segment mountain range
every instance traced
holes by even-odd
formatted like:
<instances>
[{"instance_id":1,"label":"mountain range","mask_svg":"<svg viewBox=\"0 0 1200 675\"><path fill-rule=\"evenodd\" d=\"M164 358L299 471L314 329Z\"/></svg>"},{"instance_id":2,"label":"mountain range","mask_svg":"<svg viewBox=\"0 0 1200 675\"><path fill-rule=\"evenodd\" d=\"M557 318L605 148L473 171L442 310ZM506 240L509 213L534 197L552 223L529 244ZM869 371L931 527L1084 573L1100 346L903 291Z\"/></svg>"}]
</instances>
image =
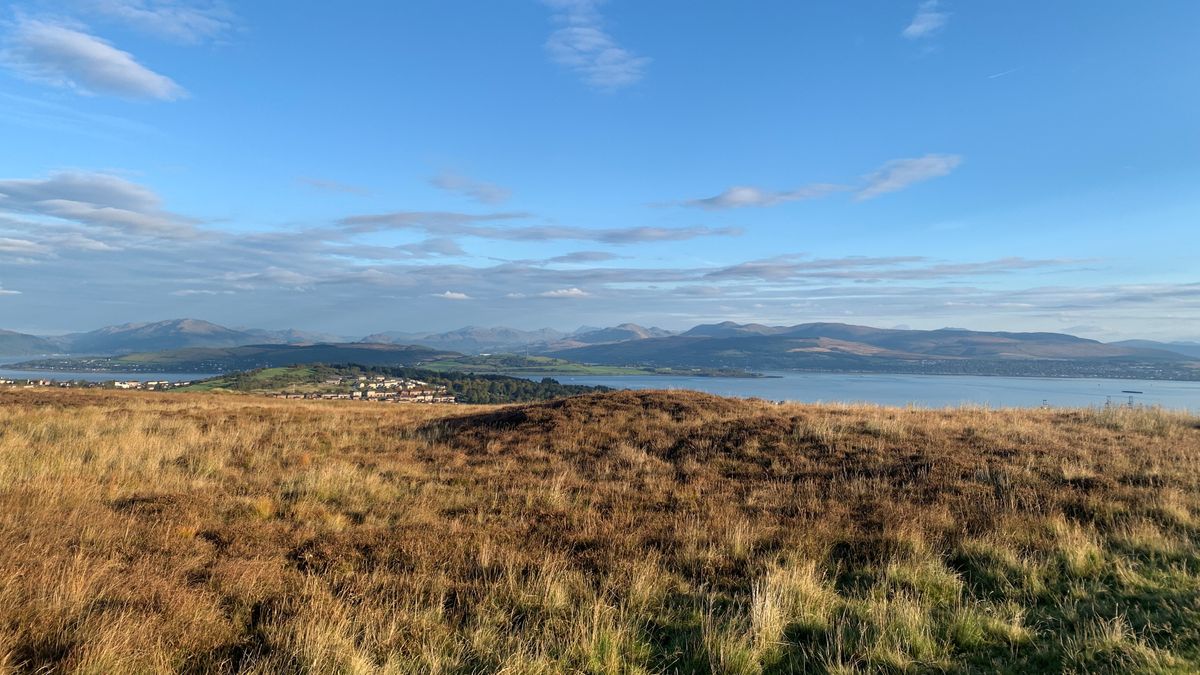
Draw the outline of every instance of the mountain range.
<instances>
[{"instance_id":1,"label":"mountain range","mask_svg":"<svg viewBox=\"0 0 1200 675\"><path fill-rule=\"evenodd\" d=\"M446 332L407 332L391 331L372 334L362 338L362 342L393 344L412 344L473 354L496 351L519 351L530 345L542 345L556 342L567 336L567 333L547 328L527 331L503 327L489 328L474 326L468 326L463 328Z\"/></svg>"},{"instance_id":2,"label":"mountain range","mask_svg":"<svg viewBox=\"0 0 1200 675\"><path fill-rule=\"evenodd\" d=\"M836 323L813 323L785 326L726 323L700 325L677 335L553 350L554 357L594 364L660 367L695 367L763 370L801 370L863 372L890 372L1133 377L1137 376L1190 379L1200 376L1200 360L1159 343L1110 344L1060 333L981 332L962 329L917 330L884 329Z\"/></svg>"},{"instance_id":3,"label":"mountain range","mask_svg":"<svg viewBox=\"0 0 1200 675\"><path fill-rule=\"evenodd\" d=\"M91 356L50 358L18 364L17 368L102 372L131 372L220 373L265 368L318 363L329 364L352 364L371 367L376 366L403 367L462 355L419 346L366 343L318 344L297 345L273 344L226 347L197 347L109 356Z\"/></svg>"},{"instance_id":4,"label":"mountain range","mask_svg":"<svg viewBox=\"0 0 1200 675\"><path fill-rule=\"evenodd\" d=\"M989 332L952 328L933 330L885 329L836 323L809 323L786 326L727 322L699 325L681 333L629 323L605 328L584 327L570 333L547 328L536 330L471 326L448 332L380 332L358 339L304 331L231 328L196 319L176 319L159 322L123 324L87 332L47 337L0 330L0 356L59 354L108 356L200 348L225 349L250 345L339 346L354 344L417 345L434 351L466 353L513 352L548 355L583 363L664 367L849 370L860 371L935 368L957 372L972 363L1008 364L988 367L1013 370L1019 362L1130 364L1194 363L1200 360L1200 344L1131 340L1109 343L1058 333L1036 332Z\"/></svg>"},{"instance_id":5,"label":"mountain range","mask_svg":"<svg viewBox=\"0 0 1200 675\"><path fill-rule=\"evenodd\" d=\"M111 355L202 347L218 348L258 344L306 344L350 341L343 337L326 334L291 330L235 329L196 319L174 319L156 322L132 323L104 327L93 331L55 336L42 337L0 330L0 356L19 356L45 354L76 354Z\"/></svg>"},{"instance_id":6,"label":"mountain range","mask_svg":"<svg viewBox=\"0 0 1200 675\"><path fill-rule=\"evenodd\" d=\"M673 332L654 327L648 328L632 323L625 323L607 328L584 327L568 333L548 328L527 331L503 327L491 328L472 326L446 332L382 332L366 336L360 341L393 344L412 344L473 354L510 351L543 351L590 345L671 336Z\"/></svg>"}]
</instances>

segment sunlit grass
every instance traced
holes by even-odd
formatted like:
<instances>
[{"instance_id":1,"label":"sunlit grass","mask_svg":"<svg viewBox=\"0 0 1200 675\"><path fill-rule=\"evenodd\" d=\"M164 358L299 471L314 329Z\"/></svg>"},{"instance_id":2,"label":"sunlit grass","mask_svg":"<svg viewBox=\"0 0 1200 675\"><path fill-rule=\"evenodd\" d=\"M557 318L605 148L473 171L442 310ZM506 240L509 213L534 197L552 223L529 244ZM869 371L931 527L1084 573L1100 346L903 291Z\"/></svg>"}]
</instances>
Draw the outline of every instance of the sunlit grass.
<instances>
[{"instance_id":1,"label":"sunlit grass","mask_svg":"<svg viewBox=\"0 0 1200 675\"><path fill-rule=\"evenodd\" d=\"M512 408L390 407L202 395L31 391L0 394L0 672L719 673L852 672L1193 672L1200 668L1200 419L1158 410L931 410L852 406L773 405L682 393L621 393Z\"/></svg>"}]
</instances>

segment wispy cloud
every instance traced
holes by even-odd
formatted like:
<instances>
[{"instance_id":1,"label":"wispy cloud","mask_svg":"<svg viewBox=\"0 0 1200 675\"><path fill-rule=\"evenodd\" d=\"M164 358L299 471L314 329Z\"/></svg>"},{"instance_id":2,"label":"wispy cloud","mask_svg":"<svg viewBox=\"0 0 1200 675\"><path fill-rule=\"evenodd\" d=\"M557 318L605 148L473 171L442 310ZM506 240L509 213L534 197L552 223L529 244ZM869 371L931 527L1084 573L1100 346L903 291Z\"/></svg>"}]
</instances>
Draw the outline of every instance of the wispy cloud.
<instances>
[{"instance_id":1,"label":"wispy cloud","mask_svg":"<svg viewBox=\"0 0 1200 675\"><path fill-rule=\"evenodd\" d=\"M234 28L236 19L232 10L224 2L176 0L86 0L85 8L95 14L115 20L158 38L188 44L195 44L208 40L218 38Z\"/></svg>"},{"instance_id":2,"label":"wispy cloud","mask_svg":"<svg viewBox=\"0 0 1200 675\"><path fill-rule=\"evenodd\" d=\"M610 252L600 251L578 251L546 259L544 262L549 263L564 263L571 264L578 263L601 262L617 259L619 256Z\"/></svg>"},{"instance_id":3,"label":"wispy cloud","mask_svg":"<svg viewBox=\"0 0 1200 675\"><path fill-rule=\"evenodd\" d=\"M312 189L322 192L352 194L364 196L369 195L370 191L364 187L343 183L336 181L312 177L301 177L296 180L302 184Z\"/></svg>"},{"instance_id":4,"label":"wispy cloud","mask_svg":"<svg viewBox=\"0 0 1200 675\"><path fill-rule=\"evenodd\" d=\"M351 242L328 241L327 254L362 261L389 261L463 256L467 255L457 242L448 238L430 238L417 242L394 245L374 245Z\"/></svg>"},{"instance_id":5,"label":"wispy cloud","mask_svg":"<svg viewBox=\"0 0 1200 675\"><path fill-rule=\"evenodd\" d=\"M555 225L506 227L479 224L483 222L528 218L530 213L505 213L471 214L448 212L394 212L347 217L337 221L341 226L357 232L397 229L422 231L432 236L450 237L460 236L513 241L539 241L568 240L591 241L612 244L624 244L669 241L680 241L711 236L736 236L742 233L741 228L699 226L667 228L655 227L591 228Z\"/></svg>"},{"instance_id":6,"label":"wispy cloud","mask_svg":"<svg viewBox=\"0 0 1200 675\"><path fill-rule=\"evenodd\" d=\"M61 172L41 179L0 179L0 211L28 214L73 222L90 227L109 228L137 235L161 237L190 237L196 234L194 227L200 221L163 210L159 196L148 188L111 174L90 172Z\"/></svg>"},{"instance_id":7,"label":"wispy cloud","mask_svg":"<svg viewBox=\"0 0 1200 675\"><path fill-rule=\"evenodd\" d=\"M987 76L988 79L997 79L1017 72L1022 69L1018 67L1003 71L992 74Z\"/></svg>"},{"instance_id":8,"label":"wispy cloud","mask_svg":"<svg viewBox=\"0 0 1200 675\"><path fill-rule=\"evenodd\" d=\"M701 208L708 210L720 210L749 207L767 207L789 202L815 199L849 188L838 184L816 183L785 191L771 191L751 186L733 186L715 196L682 202L683 205Z\"/></svg>"},{"instance_id":9,"label":"wispy cloud","mask_svg":"<svg viewBox=\"0 0 1200 675\"><path fill-rule=\"evenodd\" d=\"M552 33L546 43L546 48L553 61L574 71L588 84L602 91L613 91L640 81L651 59L636 54L620 46L604 28L603 18L597 8L602 0L544 0L552 10L554 22L561 26Z\"/></svg>"},{"instance_id":10,"label":"wispy cloud","mask_svg":"<svg viewBox=\"0 0 1200 675\"><path fill-rule=\"evenodd\" d=\"M429 183L440 189L457 193L477 202L485 204L498 204L508 200L511 194L506 188L487 182L475 180L463 175L452 172L444 172L431 178Z\"/></svg>"},{"instance_id":11,"label":"wispy cloud","mask_svg":"<svg viewBox=\"0 0 1200 675\"><path fill-rule=\"evenodd\" d=\"M1003 275L1025 270L1063 268L1083 262L1071 259L1033 259L1018 257L1009 257L983 261L954 263L933 261L923 256L900 256L880 257L852 256L840 258L812 258L802 255L788 254L769 258L749 261L709 271L703 277L711 279L749 279L774 282L814 279L829 280L838 279L858 282L892 280L926 280Z\"/></svg>"},{"instance_id":12,"label":"wispy cloud","mask_svg":"<svg viewBox=\"0 0 1200 675\"><path fill-rule=\"evenodd\" d=\"M943 30L949 19L949 13L940 10L940 0L923 0L918 6L917 12L907 27L901 32L906 39L915 40L930 37Z\"/></svg>"},{"instance_id":13,"label":"wispy cloud","mask_svg":"<svg viewBox=\"0 0 1200 675\"><path fill-rule=\"evenodd\" d=\"M55 101L0 92L0 120L29 128L52 131L56 133L70 133L105 140L134 137L139 139L160 137L161 133L149 125L115 116L85 111L76 106Z\"/></svg>"},{"instance_id":14,"label":"wispy cloud","mask_svg":"<svg viewBox=\"0 0 1200 675\"><path fill-rule=\"evenodd\" d=\"M104 94L136 99L176 100L187 96L187 92L173 80L142 65L129 53L116 48L100 38L63 25L35 20L24 19L19 21L8 37L6 46L0 53L0 63L25 78L90 94Z\"/></svg>"},{"instance_id":15,"label":"wispy cloud","mask_svg":"<svg viewBox=\"0 0 1200 675\"><path fill-rule=\"evenodd\" d=\"M471 224L492 221L522 219L529 218L531 214L524 212L498 212L477 214L437 211L397 211L384 213L349 216L337 221L340 226L356 232L366 232L393 229L410 229L450 235L459 234L470 229Z\"/></svg>"},{"instance_id":16,"label":"wispy cloud","mask_svg":"<svg viewBox=\"0 0 1200 675\"><path fill-rule=\"evenodd\" d=\"M722 210L751 207L770 207L791 202L817 199L840 192L854 190L856 199L863 200L902 189L912 184L947 174L961 163L962 159L959 155L930 154L919 158L892 160L865 177L861 187L832 183L813 183L785 191L774 191L752 186L733 186L714 196L675 202L659 203L654 206L680 205L710 210Z\"/></svg>"},{"instance_id":17,"label":"wispy cloud","mask_svg":"<svg viewBox=\"0 0 1200 675\"><path fill-rule=\"evenodd\" d=\"M0 236L11 253L0 252L0 272L10 293L2 300L12 316L34 315L46 306L66 314L78 329L112 321L113 300L148 317L174 315L182 311L234 322L292 321L296 313L368 331L379 329L381 299L402 304L425 321L462 321L461 307L470 306L470 321L503 324L516 315L537 316L553 304L555 321L563 323L650 318L702 322L714 319L789 321L799 313L814 320L847 320L884 326L921 319L956 325L1038 328L1069 314L1072 323L1120 323L1148 331L1178 332L1179 318L1200 312L1200 284L1156 284L1114 287L1069 286L1029 288L1022 280L1077 279L1081 261L1068 259L999 258L979 261L947 260L916 255L822 257L791 255L719 265L616 266L587 264L592 255L571 256L580 264L547 265L545 259L482 264L480 258L447 261L409 256L408 248L454 249L452 240L385 246L375 231L360 233L338 227L226 233L206 228L203 236L186 239L126 237L114 228L98 228L41 217L18 218L0 215ZM61 248L53 241L73 233L76 228L113 247ZM29 252L50 247L52 255Z\"/></svg>"},{"instance_id":18,"label":"wispy cloud","mask_svg":"<svg viewBox=\"0 0 1200 675\"><path fill-rule=\"evenodd\" d=\"M587 297L588 293L576 287L559 289L537 293L538 297L558 299L571 299Z\"/></svg>"},{"instance_id":19,"label":"wispy cloud","mask_svg":"<svg viewBox=\"0 0 1200 675\"><path fill-rule=\"evenodd\" d=\"M196 289L182 289L170 292L170 295L179 297L229 295L234 293L234 291L228 290Z\"/></svg>"},{"instance_id":20,"label":"wispy cloud","mask_svg":"<svg viewBox=\"0 0 1200 675\"><path fill-rule=\"evenodd\" d=\"M29 240L6 237L0 237L0 253L33 254L44 254L49 253L51 249L47 246L43 244Z\"/></svg>"},{"instance_id":21,"label":"wispy cloud","mask_svg":"<svg viewBox=\"0 0 1200 675\"><path fill-rule=\"evenodd\" d=\"M471 297L466 293L450 291L446 291L442 293L434 294L437 297L445 299L458 301L471 299Z\"/></svg>"},{"instance_id":22,"label":"wispy cloud","mask_svg":"<svg viewBox=\"0 0 1200 675\"><path fill-rule=\"evenodd\" d=\"M871 199L887 193L903 189L913 184L948 174L961 164L962 159L960 155L929 154L919 158L901 159L889 161L879 169L866 177L866 186L857 192L855 197L859 200Z\"/></svg>"}]
</instances>

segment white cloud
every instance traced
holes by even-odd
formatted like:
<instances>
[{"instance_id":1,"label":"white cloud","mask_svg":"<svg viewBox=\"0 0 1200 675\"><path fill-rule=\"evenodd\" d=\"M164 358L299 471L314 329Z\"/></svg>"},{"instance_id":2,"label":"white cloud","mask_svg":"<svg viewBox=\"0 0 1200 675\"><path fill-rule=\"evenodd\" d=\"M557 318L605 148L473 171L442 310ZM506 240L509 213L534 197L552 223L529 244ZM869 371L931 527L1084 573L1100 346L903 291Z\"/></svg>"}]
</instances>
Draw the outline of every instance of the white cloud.
<instances>
[{"instance_id":1,"label":"white cloud","mask_svg":"<svg viewBox=\"0 0 1200 675\"><path fill-rule=\"evenodd\" d=\"M750 186L733 186L712 197L685 201L682 205L698 207L708 210L718 210L749 207L767 207L789 202L819 198L847 188L840 185L824 183L818 183L800 187L789 191L769 191Z\"/></svg>"},{"instance_id":2,"label":"white cloud","mask_svg":"<svg viewBox=\"0 0 1200 675\"><path fill-rule=\"evenodd\" d=\"M603 251L577 251L549 258L543 261L546 263L554 263L571 264L597 262L613 260L619 257L615 254Z\"/></svg>"},{"instance_id":3,"label":"white cloud","mask_svg":"<svg viewBox=\"0 0 1200 675\"><path fill-rule=\"evenodd\" d=\"M90 0L86 5L93 13L120 21L124 25L130 26L159 38L189 44L194 44L219 37L234 27L234 13L222 2L189 2L185 0Z\"/></svg>"},{"instance_id":4,"label":"white cloud","mask_svg":"<svg viewBox=\"0 0 1200 675\"><path fill-rule=\"evenodd\" d=\"M181 289L170 293L170 295L183 297L192 296L204 296L227 295L232 294L235 292L228 290L193 289Z\"/></svg>"},{"instance_id":5,"label":"white cloud","mask_svg":"<svg viewBox=\"0 0 1200 675\"><path fill-rule=\"evenodd\" d=\"M470 296L464 293L451 291L445 291L434 296L449 300L466 300L471 299Z\"/></svg>"},{"instance_id":6,"label":"white cloud","mask_svg":"<svg viewBox=\"0 0 1200 675\"><path fill-rule=\"evenodd\" d=\"M538 294L539 297L547 298L566 299L587 297L589 294L578 288L572 287L543 292Z\"/></svg>"},{"instance_id":7,"label":"white cloud","mask_svg":"<svg viewBox=\"0 0 1200 675\"><path fill-rule=\"evenodd\" d=\"M923 0L918 6L917 12L908 26L901 33L906 38L912 40L930 37L942 30L949 20L949 13L939 11L939 0Z\"/></svg>"},{"instance_id":8,"label":"white cloud","mask_svg":"<svg viewBox=\"0 0 1200 675\"><path fill-rule=\"evenodd\" d=\"M963 161L960 155L929 154L919 158L893 160L885 164L879 169L866 177L866 186L856 193L856 199L863 200L874 198L886 193L897 191L916 183L949 174Z\"/></svg>"},{"instance_id":9,"label":"white cloud","mask_svg":"<svg viewBox=\"0 0 1200 675\"><path fill-rule=\"evenodd\" d=\"M500 186L487 182L475 180L457 173L449 172L444 172L431 178L429 183L440 189L460 194L480 203L489 204L497 204L506 201L511 195L510 191Z\"/></svg>"},{"instance_id":10,"label":"white cloud","mask_svg":"<svg viewBox=\"0 0 1200 675\"><path fill-rule=\"evenodd\" d=\"M741 229L732 227L717 228L705 226L697 226L666 228L641 226L617 228L588 228L558 225L507 227L479 224L485 222L518 219L532 217L527 213L504 213L470 214L450 212L419 212L405 211L354 216L341 219L337 223L349 231L358 233L394 229L423 231L433 237L451 237L456 236L513 241L581 240L613 244L625 244L670 241L680 241L709 236L737 236L743 233Z\"/></svg>"},{"instance_id":11,"label":"white cloud","mask_svg":"<svg viewBox=\"0 0 1200 675\"><path fill-rule=\"evenodd\" d=\"M225 280L237 283L239 287L248 288L262 284L290 288L303 288L316 281L318 277L275 266L270 266L258 272L232 272L224 275Z\"/></svg>"},{"instance_id":12,"label":"white cloud","mask_svg":"<svg viewBox=\"0 0 1200 675\"><path fill-rule=\"evenodd\" d=\"M62 25L34 20L21 20L8 38L8 45L0 54L0 63L26 78L55 86L73 89L85 93L113 95L133 99L178 100L188 93L174 81L143 66L129 53L118 49L100 38Z\"/></svg>"},{"instance_id":13,"label":"white cloud","mask_svg":"<svg viewBox=\"0 0 1200 675\"><path fill-rule=\"evenodd\" d=\"M163 210L158 196L150 189L114 175L104 173L71 171L57 173L43 179L0 179L0 211L24 213L70 221L91 227L110 228L133 234L163 237L188 237L196 235L193 226L199 221ZM79 244L89 245L87 241L75 240Z\"/></svg>"},{"instance_id":14,"label":"white cloud","mask_svg":"<svg viewBox=\"0 0 1200 675\"><path fill-rule=\"evenodd\" d=\"M613 91L635 83L642 79L646 67L652 59L637 55L622 47L604 30L602 17L598 10L599 0L544 0L554 13L554 20L563 26L553 32L546 43L546 48L552 60L578 73L587 84L604 91Z\"/></svg>"},{"instance_id":15,"label":"white cloud","mask_svg":"<svg viewBox=\"0 0 1200 675\"><path fill-rule=\"evenodd\" d=\"M22 239L0 237L0 253L39 254L49 253L50 249L44 245L36 242Z\"/></svg>"},{"instance_id":16,"label":"white cloud","mask_svg":"<svg viewBox=\"0 0 1200 675\"><path fill-rule=\"evenodd\" d=\"M102 252L119 251L121 247L76 233L72 232L50 238L50 242L56 247L61 248L69 248L83 251Z\"/></svg>"}]
</instances>

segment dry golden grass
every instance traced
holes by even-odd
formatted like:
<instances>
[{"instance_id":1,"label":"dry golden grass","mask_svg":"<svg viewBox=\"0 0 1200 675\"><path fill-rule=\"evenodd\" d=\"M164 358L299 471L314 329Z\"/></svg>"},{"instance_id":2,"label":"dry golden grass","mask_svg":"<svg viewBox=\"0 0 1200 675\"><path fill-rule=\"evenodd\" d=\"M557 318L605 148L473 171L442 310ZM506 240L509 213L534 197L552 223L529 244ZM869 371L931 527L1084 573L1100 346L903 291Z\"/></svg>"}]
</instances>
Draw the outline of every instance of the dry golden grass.
<instances>
[{"instance_id":1,"label":"dry golden grass","mask_svg":"<svg viewBox=\"0 0 1200 675\"><path fill-rule=\"evenodd\" d=\"M617 393L505 408L375 406L203 395L32 391L0 393L0 672L525 673L1032 671L1190 672L1200 667L1200 421L1186 416L1150 410L925 410L849 406L773 405L685 393Z\"/></svg>"}]
</instances>

